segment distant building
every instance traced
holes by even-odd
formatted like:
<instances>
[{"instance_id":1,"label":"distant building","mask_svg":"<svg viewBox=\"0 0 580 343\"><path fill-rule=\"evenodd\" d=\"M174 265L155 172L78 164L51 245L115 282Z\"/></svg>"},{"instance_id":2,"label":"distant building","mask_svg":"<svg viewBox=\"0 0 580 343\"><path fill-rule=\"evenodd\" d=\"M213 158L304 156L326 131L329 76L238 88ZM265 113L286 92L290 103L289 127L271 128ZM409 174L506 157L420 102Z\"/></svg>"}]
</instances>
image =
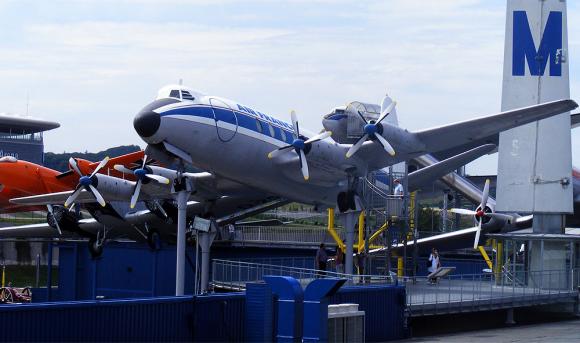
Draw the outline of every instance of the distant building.
<instances>
[{"instance_id":1,"label":"distant building","mask_svg":"<svg viewBox=\"0 0 580 343\"><path fill-rule=\"evenodd\" d=\"M7 156L12 156L18 159L40 164L42 165L44 160L44 153L43 132L60 127L59 123L39 119L31 117L0 113L0 157Z\"/></svg>"}]
</instances>

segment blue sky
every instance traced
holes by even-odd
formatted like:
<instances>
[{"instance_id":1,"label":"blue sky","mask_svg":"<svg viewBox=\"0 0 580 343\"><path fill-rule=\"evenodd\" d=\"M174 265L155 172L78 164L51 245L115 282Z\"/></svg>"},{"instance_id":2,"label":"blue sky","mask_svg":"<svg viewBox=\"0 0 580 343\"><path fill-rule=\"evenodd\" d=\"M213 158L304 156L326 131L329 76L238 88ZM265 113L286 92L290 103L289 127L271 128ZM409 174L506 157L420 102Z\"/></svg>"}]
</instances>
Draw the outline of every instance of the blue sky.
<instances>
[{"instance_id":1,"label":"blue sky","mask_svg":"<svg viewBox=\"0 0 580 343\"><path fill-rule=\"evenodd\" d=\"M505 1L448 0L430 1L260 1L196 0L0 1L0 112L25 113L28 94L30 115L61 122L61 128L45 135L46 151L94 151L121 144L143 144L132 128L133 117L163 85L183 79L185 84L205 92L234 99L263 111L284 116L294 108L307 126L315 130L321 127L320 118L334 107L355 100L377 103L386 92L398 101L398 113L402 127L419 129L497 112L500 108L505 16ZM572 99L580 100L580 64L574 64L575 56L580 55L580 38L573 34L580 31L580 4L568 2ZM494 157L488 157L467 168L472 173L495 172ZM580 165L580 149L574 149L574 164ZM580 145L580 135L573 132L573 148Z\"/></svg>"}]
</instances>

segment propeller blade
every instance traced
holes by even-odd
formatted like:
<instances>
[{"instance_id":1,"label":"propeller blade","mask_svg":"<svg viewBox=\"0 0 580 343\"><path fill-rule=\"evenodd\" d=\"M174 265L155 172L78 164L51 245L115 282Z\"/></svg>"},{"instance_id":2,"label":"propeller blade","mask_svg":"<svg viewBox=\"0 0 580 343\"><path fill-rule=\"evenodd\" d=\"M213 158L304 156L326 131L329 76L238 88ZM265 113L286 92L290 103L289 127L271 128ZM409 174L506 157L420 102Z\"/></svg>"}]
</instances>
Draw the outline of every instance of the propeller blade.
<instances>
[{"instance_id":1,"label":"propeller blade","mask_svg":"<svg viewBox=\"0 0 580 343\"><path fill-rule=\"evenodd\" d=\"M133 170L129 169L122 165L116 164L115 166L114 164L114 169L122 173L129 174L133 174L134 172Z\"/></svg>"},{"instance_id":2,"label":"propeller blade","mask_svg":"<svg viewBox=\"0 0 580 343\"><path fill-rule=\"evenodd\" d=\"M280 155L291 150L287 150L294 147L292 145L288 145L274 150L268 154L268 158L271 159Z\"/></svg>"},{"instance_id":3,"label":"propeller blade","mask_svg":"<svg viewBox=\"0 0 580 343\"><path fill-rule=\"evenodd\" d=\"M146 174L145 177L156 181L162 184L169 184L170 182L171 181L167 178L159 175L153 174Z\"/></svg>"},{"instance_id":4,"label":"propeller blade","mask_svg":"<svg viewBox=\"0 0 580 343\"><path fill-rule=\"evenodd\" d=\"M379 123L390 114L396 105L396 101L393 101L381 114L379 118L376 123L377 124Z\"/></svg>"},{"instance_id":5,"label":"propeller blade","mask_svg":"<svg viewBox=\"0 0 580 343\"><path fill-rule=\"evenodd\" d=\"M147 159L147 155L144 155L143 160L142 169L144 169L146 165Z\"/></svg>"},{"instance_id":6,"label":"propeller blade","mask_svg":"<svg viewBox=\"0 0 580 343\"><path fill-rule=\"evenodd\" d=\"M299 154L300 164L303 176L306 181L309 180L309 172L307 163L305 155L303 151L304 150L299 150Z\"/></svg>"},{"instance_id":7,"label":"propeller blade","mask_svg":"<svg viewBox=\"0 0 580 343\"><path fill-rule=\"evenodd\" d=\"M349 158L357 152L362 145L368 138L369 137L368 134L365 134L353 145L351 147L347 152L346 154L346 158Z\"/></svg>"},{"instance_id":8,"label":"propeller blade","mask_svg":"<svg viewBox=\"0 0 580 343\"><path fill-rule=\"evenodd\" d=\"M90 176L91 177L92 177L101 169L108 163L109 159L109 158L107 155L100 163Z\"/></svg>"},{"instance_id":9,"label":"propeller blade","mask_svg":"<svg viewBox=\"0 0 580 343\"><path fill-rule=\"evenodd\" d=\"M365 124L368 124L368 122L361 112L357 110L357 113L361 119L362 119Z\"/></svg>"},{"instance_id":10,"label":"propeller blade","mask_svg":"<svg viewBox=\"0 0 580 343\"><path fill-rule=\"evenodd\" d=\"M478 212L467 209L457 208L453 208L448 210L448 212L450 212L462 215L474 215Z\"/></svg>"},{"instance_id":11,"label":"propeller blade","mask_svg":"<svg viewBox=\"0 0 580 343\"><path fill-rule=\"evenodd\" d=\"M76 159L72 157L69 158L69 163L70 165L76 173L80 176L82 176L83 175L80 170L77 163Z\"/></svg>"},{"instance_id":12,"label":"propeller blade","mask_svg":"<svg viewBox=\"0 0 580 343\"><path fill-rule=\"evenodd\" d=\"M313 137L305 141L305 144L308 144L316 142L327 138L331 136L333 132L329 131L325 131L321 133L316 135Z\"/></svg>"},{"instance_id":13,"label":"propeller blade","mask_svg":"<svg viewBox=\"0 0 580 343\"><path fill-rule=\"evenodd\" d=\"M136 186L130 201L130 207L132 210L135 206L140 192L142 181L139 179L137 182Z\"/></svg>"},{"instance_id":14,"label":"propeller blade","mask_svg":"<svg viewBox=\"0 0 580 343\"><path fill-rule=\"evenodd\" d=\"M374 136L381 144L387 153L392 156L395 156L395 151L393 148L383 136L377 133Z\"/></svg>"},{"instance_id":15,"label":"propeller blade","mask_svg":"<svg viewBox=\"0 0 580 343\"><path fill-rule=\"evenodd\" d=\"M298 120L297 119L296 113L293 109L291 112L291 119L294 130L296 137L298 137L300 136Z\"/></svg>"},{"instance_id":16,"label":"propeller blade","mask_svg":"<svg viewBox=\"0 0 580 343\"><path fill-rule=\"evenodd\" d=\"M488 197L489 195L490 181L488 178L485 183L485 184L482 197L482 201L480 205L480 209L483 210L485 210L486 205L487 206Z\"/></svg>"},{"instance_id":17,"label":"propeller blade","mask_svg":"<svg viewBox=\"0 0 580 343\"><path fill-rule=\"evenodd\" d=\"M54 216L54 213L53 208L51 204L48 204L47 207L48 211L51 215L52 216L56 226L57 232L58 230L59 235L62 235L62 230L61 230L59 225L58 222Z\"/></svg>"},{"instance_id":18,"label":"propeller blade","mask_svg":"<svg viewBox=\"0 0 580 343\"><path fill-rule=\"evenodd\" d=\"M104 199L98 191L93 185L90 185L88 186L91 192L94 196L99 204L103 207L107 206L106 205L106 203Z\"/></svg>"},{"instance_id":19,"label":"propeller blade","mask_svg":"<svg viewBox=\"0 0 580 343\"><path fill-rule=\"evenodd\" d=\"M67 208L75 201L82 189L79 184L73 193L68 197L64 204L65 208Z\"/></svg>"},{"instance_id":20,"label":"propeller blade","mask_svg":"<svg viewBox=\"0 0 580 343\"><path fill-rule=\"evenodd\" d=\"M482 224L482 220L479 220L478 229L477 229L475 238L474 243L474 249L478 249L477 248L479 244L479 241L481 232Z\"/></svg>"}]
</instances>

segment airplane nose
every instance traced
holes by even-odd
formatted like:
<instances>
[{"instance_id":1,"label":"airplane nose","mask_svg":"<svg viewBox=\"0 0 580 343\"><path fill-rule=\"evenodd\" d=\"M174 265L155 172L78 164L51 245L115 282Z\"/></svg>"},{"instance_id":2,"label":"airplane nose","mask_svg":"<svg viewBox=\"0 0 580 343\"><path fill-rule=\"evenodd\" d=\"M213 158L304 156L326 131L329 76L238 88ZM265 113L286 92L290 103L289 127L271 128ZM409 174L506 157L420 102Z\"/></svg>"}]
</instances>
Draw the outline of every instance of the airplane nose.
<instances>
[{"instance_id":1,"label":"airplane nose","mask_svg":"<svg viewBox=\"0 0 580 343\"><path fill-rule=\"evenodd\" d=\"M145 108L137 114L134 120L134 127L137 133L142 137L151 137L156 133L160 126L161 119L159 114L147 108Z\"/></svg>"}]
</instances>

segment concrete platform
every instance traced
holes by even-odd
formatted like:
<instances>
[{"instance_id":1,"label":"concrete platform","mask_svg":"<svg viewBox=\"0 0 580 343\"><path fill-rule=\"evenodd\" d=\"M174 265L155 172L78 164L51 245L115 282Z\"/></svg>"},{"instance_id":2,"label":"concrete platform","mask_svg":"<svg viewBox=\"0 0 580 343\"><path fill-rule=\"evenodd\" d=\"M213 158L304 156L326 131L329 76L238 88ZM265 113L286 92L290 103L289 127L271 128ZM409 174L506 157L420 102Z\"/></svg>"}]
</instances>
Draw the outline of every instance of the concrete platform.
<instances>
[{"instance_id":1,"label":"concrete platform","mask_svg":"<svg viewBox=\"0 0 580 343\"><path fill-rule=\"evenodd\" d=\"M578 301L578 292L570 289L542 289L535 287L524 287L509 285L497 285L491 280L441 280L438 284L432 285L422 278L415 285L411 282L406 282L407 302L409 313L412 317L467 312L473 312L551 304L564 303L574 303Z\"/></svg>"}]
</instances>

